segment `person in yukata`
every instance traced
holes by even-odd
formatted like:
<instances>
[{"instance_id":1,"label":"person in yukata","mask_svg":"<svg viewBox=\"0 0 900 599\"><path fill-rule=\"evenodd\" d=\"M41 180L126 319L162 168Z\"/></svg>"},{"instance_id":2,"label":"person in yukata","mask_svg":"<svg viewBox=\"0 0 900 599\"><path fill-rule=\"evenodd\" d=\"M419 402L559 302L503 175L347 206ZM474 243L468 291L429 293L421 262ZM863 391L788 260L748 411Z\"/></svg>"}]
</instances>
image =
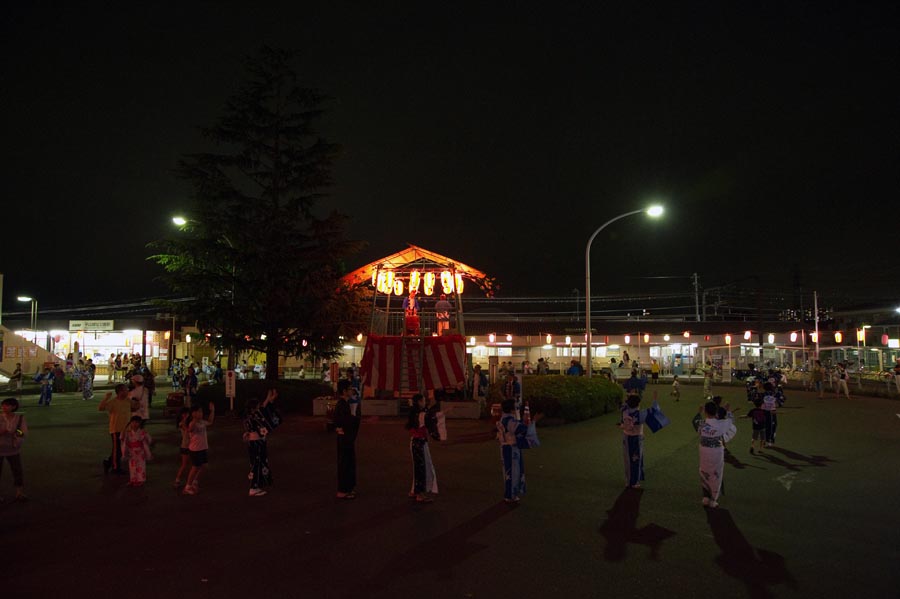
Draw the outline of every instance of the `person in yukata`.
<instances>
[{"instance_id":1,"label":"person in yukata","mask_svg":"<svg viewBox=\"0 0 900 599\"><path fill-rule=\"evenodd\" d=\"M277 398L278 394L276 389L270 389L262 402L255 398L248 400L244 414L242 418L243 438L248 445L248 454L250 465L250 472L248 476L250 483L249 496L253 497L268 494L265 488L273 483L268 461L267 440L272 431L280 424L280 420L272 405Z\"/></svg>"},{"instance_id":2,"label":"person in yukata","mask_svg":"<svg viewBox=\"0 0 900 599\"><path fill-rule=\"evenodd\" d=\"M644 415L639 407L641 399L639 395L629 395L622 409L622 415L619 425L623 434L622 440L624 469L626 486L632 488L640 488L644 479L643 460L643 423Z\"/></svg>"},{"instance_id":3,"label":"person in yukata","mask_svg":"<svg viewBox=\"0 0 900 599\"><path fill-rule=\"evenodd\" d=\"M516 418L516 399L504 399L501 404L502 416L497 424L498 438L501 447L501 457L504 479L504 502L511 504L518 503L526 492L525 470L522 452L518 444L517 438L526 435L528 427Z\"/></svg>"},{"instance_id":4,"label":"person in yukata","mask_svg":"<svg viewBox=\"0 0 900 599\"><path fill-rule=\"evenodd\" d=\"M138 414L130 419L128 427L122 434L121 443L122 459L128 463L130 479L127 486L138 487L143 486L146 481L146 462L152 459L150 447L151 439L149 434L142 428L143 420Z\"/></svg>"},{"instance_id":5,"label":"person in yukata","mask_svg":"<svg viewBox=\"0 0 900 599\"><path fill-rule=\"evenodd\" d=\"M705 404L700 411L705 418L698 427L699 441L699 467L701 486L703 495L702 505L714 508L718 507L718 501L722 488L724 467L725 443L729 442L735 435L737 431L733 421L733 415L728 409L728 405L724 406L726 413L723 419L718 418L719 407L713 400Z\"/></svg>"}]
</instances>

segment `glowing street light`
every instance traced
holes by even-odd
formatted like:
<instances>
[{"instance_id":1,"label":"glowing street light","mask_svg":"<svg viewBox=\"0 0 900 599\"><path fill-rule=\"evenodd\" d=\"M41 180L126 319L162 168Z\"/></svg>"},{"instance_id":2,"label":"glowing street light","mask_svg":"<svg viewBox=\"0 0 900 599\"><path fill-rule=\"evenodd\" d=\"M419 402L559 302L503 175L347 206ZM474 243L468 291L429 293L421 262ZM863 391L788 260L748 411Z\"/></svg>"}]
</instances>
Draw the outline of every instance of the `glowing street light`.
<instances>
[{"instance_id":1,"label":"glowing street light","mask_svg":"<svg viewBox=\"0 0 900 599\"><path fill-rule=\"evenodd\" d=\"M601 225L590 237L587 243L585 253L585 321L587 356L587 363L586 376L592 377L592 358L591 303L590 272L590 252L592 243L595 237L606 227L616 221L629 216L637 214L644 213L651 217L656 218L662 215L664 210L662 206L656 205L643 209L624 213L613 218Z\"/></svg>"},{"instance_id":2,"label":"glowing street light","mask_svg":"<svg viewBox=\"0 0 900 599\"><path fill-rule=\"evenodd\" d=\"M30 324L30 328L33 333L37 332L36 331L37 325L38 303L37 299L27 296L18 296L17 300L21 302L31 302ZM36 343L36 335L33 342Z\"/></svg>"}]
</instances>

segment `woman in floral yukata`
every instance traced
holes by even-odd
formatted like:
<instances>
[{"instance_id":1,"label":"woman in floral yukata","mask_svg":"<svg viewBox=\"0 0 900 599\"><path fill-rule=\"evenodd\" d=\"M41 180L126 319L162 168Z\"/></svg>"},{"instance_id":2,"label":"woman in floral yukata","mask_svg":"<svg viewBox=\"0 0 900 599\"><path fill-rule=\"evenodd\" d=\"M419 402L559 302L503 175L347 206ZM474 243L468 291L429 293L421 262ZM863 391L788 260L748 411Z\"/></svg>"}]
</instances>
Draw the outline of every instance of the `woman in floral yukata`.
<instances>
[{"instance_id":1,"label":"woman in floral yukata","mask_svg":"<svg viewBox=\"0 0 900 599\"><path fill-rule=\"evenodd\" d=\"M243 438L248 445L248 454L250 465L250 471L248 475L250 483L249 497L266 495L267 491L263 488L272 484L272 478L268 463L267 440L268 435L280 424L281 418L272 404L278 398L277 389L270 389L263 403L255 398L249 400L246 407L242 421L244 431Z\"/></svg>"}]
</instances>

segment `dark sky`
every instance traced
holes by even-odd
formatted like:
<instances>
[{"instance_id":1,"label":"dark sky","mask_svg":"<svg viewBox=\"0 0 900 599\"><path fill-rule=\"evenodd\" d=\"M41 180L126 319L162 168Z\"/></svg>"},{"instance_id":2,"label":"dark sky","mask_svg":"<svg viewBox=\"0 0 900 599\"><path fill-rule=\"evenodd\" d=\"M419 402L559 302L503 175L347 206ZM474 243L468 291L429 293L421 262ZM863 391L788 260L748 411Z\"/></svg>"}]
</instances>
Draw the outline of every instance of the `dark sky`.
<instances>
[{"instance_id":1,"label":"dark sky","mask_svg":"<svg viewBox=\"0 0 900 599\"><path fill-rule=\"evenodd\" d=\"M332 97L321 133L344 148L325 209L338 208L352 216L351 235L370 242L357 264L402 249L407 241L453 256L500 279L502 295L568 295L584 286L584 246L591 232L606 220L660 198L668 210L660 222L632 216L611 226L593 242L593 293L647 290L657 284L636 277L700 274L701 284L712 285L758 273L771 288L791 288L795 264L805 288L866 298L896 297L900 120L898 116L898 4L862 2L710 3L486 3L490 7L429 2L351 5L333 1L320 3L21 3L7 8L2 23L3 184L5 311L16 310L16 294L32 293L44 307L146 297L167 292L154 282L156 267L145 262L145 244L170 232L170 216L185 206L188 189L171 174L178 156L205 148L197 127L212 124L242 77L241 59L264 43L296 50L302 81ZM668 285L688 289L689 280L669 279Z\"/></svg>"}]
</instances>

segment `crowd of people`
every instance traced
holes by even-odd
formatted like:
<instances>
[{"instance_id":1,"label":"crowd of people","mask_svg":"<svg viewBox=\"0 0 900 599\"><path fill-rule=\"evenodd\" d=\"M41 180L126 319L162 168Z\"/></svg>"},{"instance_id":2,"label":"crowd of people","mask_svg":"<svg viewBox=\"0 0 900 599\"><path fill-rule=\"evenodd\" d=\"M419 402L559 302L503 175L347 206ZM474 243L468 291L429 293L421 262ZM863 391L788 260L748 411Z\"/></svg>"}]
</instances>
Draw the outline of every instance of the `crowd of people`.
<instances>
[{"instance_id":1,"label":"crowd of people","mask_svg":"<svg viewBox=\"0 0 900 599\"><path fill-rule=\"evenodd\" d=\"M110 454L102 461L105 474L129 475L129 486L141 487L147 480L147 462L151 460L153 441L145 427L149 421L154 375L145 365L132 364L118 384L98 403L98 411L107 413ZM496 423L504 481L503 500L511 504L520 501L526 490L523 450L538 445L535 425L540 416L531 417L527 403L523 405L521 385L513 367L504 364L502 413ZM712 395L711 378L704 376L703 401L692 423L698 435L700 481L703 506L717 508L722 491L726 446L736 436L735 411L718 396ZM173 484L185 495L198 495L200 478L208 459L207 429L215 423L215 405L201 406L196 400L196 377L192 364L181 382L188 398L175 423L181 433L180 458ZM428 442L447 439L446 424L439 402L416 393L413 397L405 428L409 433L413 478L408 496L419 503L431 503L438 494L437 477ZM621 385L624 397L620 421L626 487L640 488L644 481L644 424L655 431L668 424L656 401L649 409L640 406L648 385L648 375L635 369ZM337 499L356 499L356 443L362 416L362 404L357 384L358 371L353 367L338 382L334 419L337 449ZM271 389L263 400L249 399L241 415L242 437L247 447L249 467L249 497L265 496L273 480L268 460L268 436L278 427L282 420L276 406L277 390ZM762 454L775 445L778 428L778 410L785 402L785 376L776 370L758 371L752 363L745 390L749 407L745 417L751 425L750 455ZM21 449L29 428L16 398L3 399L0 417L0 474L4 462L10 463L17 500L25 499ZM38 405L50 405L55 369L46 368ZM826 369L816 360L809 379L821 399ZM848 398L846 366L838 363L836 370L836 394ZM473 389L485 389L488 381L476 364L473 375ZM91 360L74 362L72 372L91 373ZM672 384L674 401L681 400L680 380L675 376ZM900 359L893 371L900 380Z\"/></svg>"}]
</instances>

